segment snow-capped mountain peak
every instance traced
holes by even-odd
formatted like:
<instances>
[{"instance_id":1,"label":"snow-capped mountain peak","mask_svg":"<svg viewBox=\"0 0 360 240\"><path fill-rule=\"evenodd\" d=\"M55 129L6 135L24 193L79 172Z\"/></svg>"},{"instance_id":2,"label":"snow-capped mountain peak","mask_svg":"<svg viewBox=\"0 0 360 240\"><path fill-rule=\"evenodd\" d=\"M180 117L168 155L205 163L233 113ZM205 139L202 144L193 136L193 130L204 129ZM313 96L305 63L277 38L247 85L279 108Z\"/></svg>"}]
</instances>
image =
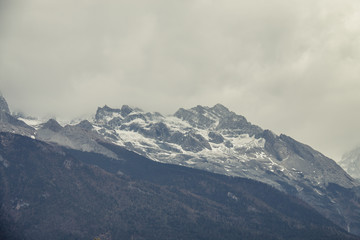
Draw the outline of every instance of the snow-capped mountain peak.
<instances>
[{"instance_id":1,"label":"snow-capped mountain peak","mask_svg":"<svg viewBox=\"0 0 360 240\"><path fill-rule=\"evenodd\" d=\"M141 110L129 107L125 105L120 109L114 109L107 106L98 109L93 124L96 131L107 139L119 145L124 146L156 161L182 165L206 170L227 175L247 177L268 183L280 189L284 188L279 183L286 175L291 186L306 181L317 186L325 186L330 182L335 181L344 186L351 186L352 182L347 174L331 160L307 146L297 142L284 135L278 136L269 130L263 130L259 127L248 122L245 117L236 114L219 103L212 107L199 106L189 109L180 108L173 116L164 116L154 113L147 113ZM336 168L341 174L331 174ZM316 162L323 161L322 165ZM307 173L306 179L302 176Z\"/></svg>"},{"instance_id":2,"label":"snow-capped mountain peak","mask_svg":"<svg viewBox=\"0 0 360 240\"><path fill-rule=\"evenodd\" d=\"M112 108L106 105L97 109L96 113L92 119L62 126L56 121L52 119L43 124L37 124L35 130L4 111L6 118L0 122L3 131L11 131L36 138L43 141L55 143L70 148L99 153L117 159L117 155L105 145L112 144L118 145L158 162L185 166L225 175L252 179L266 183L282 191L294 194L314 206L325 215L331 214L344 206L333 197L328 196L328 186L332 184L350 189L357 186L357 182L352 179L345 171L332 160L308 146L282 134L278 135L269 130L265 130L251 123L243 116L236 114L219 103L212 107L198 106L188 109L181 108L172 115L164 116L159 113L147 112L137 108L124 105L120 108ZM346 214L338 212L330 219L341 224L348 221Z\"/></svg>"}]
</instances>

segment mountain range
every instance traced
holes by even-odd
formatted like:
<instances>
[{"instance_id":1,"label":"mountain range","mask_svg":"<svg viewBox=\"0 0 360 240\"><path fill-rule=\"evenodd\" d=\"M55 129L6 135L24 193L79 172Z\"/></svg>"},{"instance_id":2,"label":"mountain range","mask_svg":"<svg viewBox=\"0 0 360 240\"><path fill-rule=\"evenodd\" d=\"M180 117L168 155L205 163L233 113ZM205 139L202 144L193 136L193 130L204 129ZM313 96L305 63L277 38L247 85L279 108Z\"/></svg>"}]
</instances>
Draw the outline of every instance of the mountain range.
<instances>
[{"instance_id":1,"label":"mountain range","mask_svg":"<svg viewBox=\"0 0 360 240\"><path fill-rule=\"evenodd\" d=\"M201 221L194 220L200 218L212 226L217 226L214 231L234 234L225 239L234 239L249 234L247 239L264 237L268 239L291 239L290 231L301 239L309 239L316 232L323 234L325 228L330 229L327 234L313 239L329 239L333 236L337 239L346 239L346 234L335 227L335 225L352 234L360 235L360 197L359 184L334 161L307 145L301 143L286 135L278 135L248 122L246 118L231 111L221 104L211 107L199 106L189 109L180 109L171 116L148 112L125 105L120 108L99 107L93 118L62 126L54 118L44 122L32 118L11 114L5 99L0 97L0 130L7 133L2 135L1 157L3 176L2 183L16 189L27 189L5 171L15 164L14 174L36 182L36 174L31 174L20 167L25 164L17 155L26 156L32 161L43 155L49 157L34 163L35 169L45 168L39 175L44 177L44 182L53 181L46 171L53 172L70 183L58 187L62 191L69 192L69 198L77 199L82 197L70 194L71 182L77 181L80 185L90 185L103 201L113 200L116 207L120 204L119 196L112 195L113 188L107 192L101 191L101 182L94 181L87 176L80 180L77 175L62 175L65 168L71 171L73 164L81 172L97 171L91 176L97 176L113 187L123 184L128 185L135 184L141 193L149 191L155 204L159 204L166 194L169 203L161 211L165 213L158 216L161 222L170 217L169 212L175 205L181 203L177 214L187 213L189 216L180 220L197 228L190 231L203 235ZM3 207L7 204L4 220L12 230L7 234L15 233L14 220L18 214L13 208L26 209L34 205L3 190ZM284 219L291 219L284 224L290 227L271 236L271 230L277 227L268 225L272 217L278 218L277 223L282 224ZM150 239L155 232L145 234L143 227L148 225L139 223L137 230L139 239ZM316 217L312 211L308 217L298 215L290 217L293 211L310 211L308 205L320 214ZM99 218L122 222L123 211L121 215L100 214ZM302 206L290 207L286 211L275 204L276 200L286 198L284 207L292 205L293 201ZM244 209L257 213L251 223L247 221L249 217ZM174 228L165 224L167 236L174 235ZM74 238L94 236L102 231L89 235L83 234L83 230L79 230L79 236ZM113 230L107 230L111 236L124 236L129 233L115 234ZM56 191L49 186L50 191L41 191L40 195L55 191L49 195L56 195ZM21 222L24 234L40 237L24 230L25 222ZM111 210L101 205L94 208L107 212ZM308 223L318 217L323 224ZM296 230L309 231L306 238ZM19 217L23 221L30 221L26 214ZM243 219L229 213L239 211ZM231 198L242 206L231 205ZM184 198L202 209L196 208L184 200ZM189 211L196 211L196 216L190 217ZM92 204L84 202L78 203L69 200L72 204ZM148 203L145 216L152 206ZM254 230L265 227L269 230L259 231ZM80 194L86 196L92 193L88 191ZM107 231L103 230L102 237L106 238ZM135 222L141 222L141 218L134 218ZM67 231L71 236L75 236L73 231ZM188 234L184 229L175 230ZM8 152L8 146L16 152ZM81 222L84 226L77 226L82 229L87 223ZM144 199L134 195L134 199ZM140 216L138 212L132 212L136 216ZM126 227L135 227L129 223ZM270 211L257 210L264 208ZM190 224L189 218L195 221ZM126 194L120 190L118 194ZM51 169L56 165L58 169ZM179 193L183 194L179 200ZM271 194L275 194L272 201ZM99 228L106 228L103 224ZM128 229L122 225L121 229ZM61 162L56 164L50 161Z\"/></svg>"}]
</instances>

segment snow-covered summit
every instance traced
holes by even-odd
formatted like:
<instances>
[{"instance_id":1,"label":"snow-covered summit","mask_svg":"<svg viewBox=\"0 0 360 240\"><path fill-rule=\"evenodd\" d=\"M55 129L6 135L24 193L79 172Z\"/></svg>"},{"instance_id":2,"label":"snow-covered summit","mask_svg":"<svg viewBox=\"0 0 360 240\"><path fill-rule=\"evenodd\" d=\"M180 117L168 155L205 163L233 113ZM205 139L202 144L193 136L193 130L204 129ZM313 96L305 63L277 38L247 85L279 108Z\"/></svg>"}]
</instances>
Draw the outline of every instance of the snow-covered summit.
<instances>
[{"instance_id":1,"label":"snow-covered summit","mask_svg":"<svg viewBox=\"0 0 360 240\"><path fill-rule=\"evenodd\" d=\"M220 104L210 107L200 105L190 109L180 108L174 115L164 116L158 113L150 113L125 105L120 109L114 109L107 106L98 109L92 123L96 131L110 141L157 161L202 169L221 174L251 178L270 184L280 189L284 188L281 181L291 185L298 189L302 189L304 183L324 188L328 183L335 182L343 186L350 187L354 184L351 179L335 162L309 147L298 142L284 135L278 136L269 130L263 130L259 127L248 122L245 117L237 114Z\"/></svg>"},{"instance_id":2,"label":"snow-covered summit","mask_svg":"<svg viewBox=\"0 0 360 240\"><path fill-rule=\"evenodd\" d=\"M210 107L199 105L189 109L181 108L172 115L166 116L156 112L146 112L138 108L124 105L120 108L112 108L106 105L98 108L93 118L64 124L53 119L41 122L34 118L12 116L7 111L7 104L3 104L4 111L0 112L0 130L26 135L39 140L58 144L70 148L79 150L99 153L116 159L117 155L110 149L106 147L108 143L121 146L156 161L195 168L224 175L254 179L271 185L276 188L288 193L294 194L307 202L326 215L338 212L331 219L342 224L349 221L348 215L344 215L339 209L346 207L332 195L328 195L328 186L334 185L349 188L356 187L357 183L339 166L332 160L308 146L297 141L286 135L277 135L269 130L265 130L251 123L243 116L237 114L220 104Z\"/></svg>"}]
</instances>

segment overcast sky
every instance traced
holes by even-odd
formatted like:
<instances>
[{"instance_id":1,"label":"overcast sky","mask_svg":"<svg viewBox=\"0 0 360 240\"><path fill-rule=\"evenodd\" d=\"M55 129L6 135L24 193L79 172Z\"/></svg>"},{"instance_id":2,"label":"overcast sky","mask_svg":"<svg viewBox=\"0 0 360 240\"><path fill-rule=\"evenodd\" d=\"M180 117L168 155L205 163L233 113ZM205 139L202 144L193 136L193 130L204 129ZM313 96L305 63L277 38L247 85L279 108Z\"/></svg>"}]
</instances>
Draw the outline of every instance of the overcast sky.
<instances>
[{"instance_id":1,"label":"overcast sky","mask_svg":"<svg viewBox=\"0 0 360 240\"><path fill-rule=\"evenodd\" d=\"M189 108L198 105L211 106L220 102L233 111L244 116L251 122L278 134L284 133L311 146L336 160L346 151L360 143L360 110L360 0L157 0L0 0L0 89L13 111L22 111L30 115L54 116L67 119L95 113L97 107L106 104L115 108L125 104L139 107L147 111L158 111L164 114L174 113L179 107Z\"/></svg>"}]
</instances>

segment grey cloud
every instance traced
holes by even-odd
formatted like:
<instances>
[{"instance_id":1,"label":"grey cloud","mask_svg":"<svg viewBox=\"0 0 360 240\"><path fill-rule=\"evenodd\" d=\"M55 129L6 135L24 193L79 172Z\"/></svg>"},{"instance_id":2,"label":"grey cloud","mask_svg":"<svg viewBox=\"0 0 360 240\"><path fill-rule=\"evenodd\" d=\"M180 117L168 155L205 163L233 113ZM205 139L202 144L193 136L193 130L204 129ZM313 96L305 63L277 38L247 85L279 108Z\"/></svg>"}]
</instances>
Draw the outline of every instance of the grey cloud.
<instances>
[{"instance_id":1,"label":"grey cloud","mask_svg":"<svg viewBox=\"0 0 360 240\"><path fill-rule=\"evenodd\" d=\"M360 29L358 28L360 4L357 0L292 0L214 1L210 0L180 1L159 0L147 1L84 1L47 1L43 0L23 1L9 1L3 0L0 9L0 88L14 110L21 110L33 115L56 115L63 118L70 118L92 113L100 105L119 106L123 104L135 105L147 110L171 113L180 107L191 107L198 104L211 105L220 102L237 112L246 116L251 122L274 130L279 133L283 132L309 144L327 154L337 158L348 148L360 143L356 136L360 129L356 121L360 116L356 109L359 103L359 85Z\"/></svg>"}]
</instances>

